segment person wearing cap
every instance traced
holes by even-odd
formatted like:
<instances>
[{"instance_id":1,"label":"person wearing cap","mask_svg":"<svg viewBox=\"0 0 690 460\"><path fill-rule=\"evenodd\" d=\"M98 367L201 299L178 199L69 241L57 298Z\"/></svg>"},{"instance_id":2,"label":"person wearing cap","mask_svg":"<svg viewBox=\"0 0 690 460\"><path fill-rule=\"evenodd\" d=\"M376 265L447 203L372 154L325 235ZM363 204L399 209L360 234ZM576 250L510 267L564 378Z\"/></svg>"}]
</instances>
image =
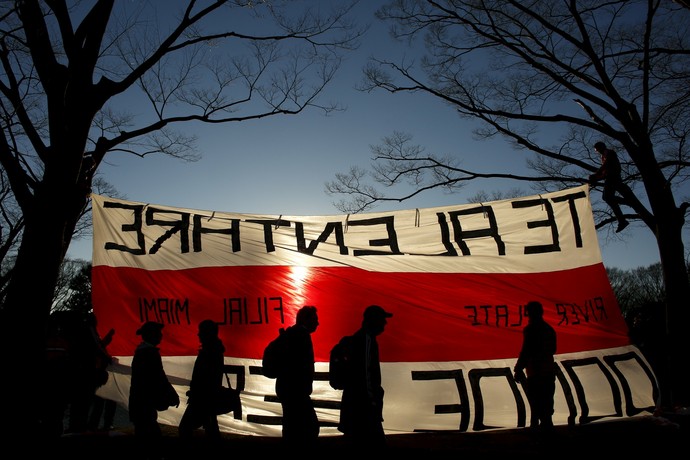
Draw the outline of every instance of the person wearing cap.
<instances>
[{"instance_id":1,"label":"person wearing cap","mask_svg":"<svg viewBox=\"0 0 690 460\"><path fill-rule=\"evenodd\" d=\"M383 412L384 390L382 386L378 343L376 338L384 331L388 318L394 316L377 305L370 305L364 310L361 328L349 337L348 343L349 373L343 389L338 430L343 433L349 448L364 452L385 448L386 444L385 433L383 427Z\"/></svg>"},{"instance_id":2,"label":"person wearing cap","mask_svg":"<svg viewBox=\"0 0 690 460\"><path fill-rule=\"evenodd\" d=\"M179 397L176 391L169 381L163 367L161 355L158 346L162 342L164 324L148 321L135 332L142 337L142 342L137 346L133 358L128 410L130 419L134 426L134 432L138 446L143 452L146 458L160 458L160 444L162 433L157 421L159 411L167 410L171 406L179 406Z\"/></svg>"},{"instance_id":3,"label":"person wearing cap","mask_svg":"<svg viewBox=\"0 0 690 460\"><path fill-rule=\"evenodd\" d=\"M620 232L630 224L624 216L619 204L619 199L616 195L616 189L622 184L621 177L621 165L617 155L614 151L608 148L604 142L600 141L594 144L595 151L601 155L601 166L597 171L589 176L589 183L593 185L600 180L604 181L602 196L603 200L607 203L613 212L618 222L616 233Z\"/></svg>"}]
</instances>

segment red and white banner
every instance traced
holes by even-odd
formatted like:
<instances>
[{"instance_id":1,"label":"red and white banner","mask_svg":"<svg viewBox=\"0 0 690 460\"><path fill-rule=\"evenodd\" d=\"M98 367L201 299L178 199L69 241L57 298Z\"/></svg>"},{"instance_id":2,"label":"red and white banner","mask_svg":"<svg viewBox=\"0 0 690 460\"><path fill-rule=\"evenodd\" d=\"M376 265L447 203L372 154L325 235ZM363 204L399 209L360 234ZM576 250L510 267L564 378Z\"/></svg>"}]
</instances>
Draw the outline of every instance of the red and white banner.
<instances>
[{"instance_id":1,"label":"red and white banner","mask_svg":"<svg viewBox=\"0 0 690 460\"><path fill-rule=\"evenodd\" d=\"M184 409L185 394L198 348L197 324L206 318L217 321L226 351L226 362L235 382L242 387L243 412L219 417L222 430L247 434L280 435L280 409L272 388L275 382L260 374L262 348L277 334L278 328L293 325L296 311L304 305L316 305L321 323L313 337L318 372L314 395L323 434L337 434L339 392L327 386L328 351L343 336L359 329L364 308L375 303L395 314L379 339L385 391L384 426L388 432L411 432L421 430L476 430L523 426L529 412L523 390L509 376L521 345L525 303L534 299L544 304L545 318L557 331L559 375L555 423L584 423L604 417L629 416L652 410L657 400L657 382L642 354L630 343L627 329L603 266L587 186L557 192L485 203L351 215L311 216L276 216L189 209L120 200L92 194L94 237L92 285L94 309L101 332L113 327L117 332L108 350L119 360L103 392L125 404L128 392L128 365L140 338L134 332L147 319L165 323L161 349L166 370L184 403L159 415L162 422L176 425Z\"/></svg>"}]
</instances>

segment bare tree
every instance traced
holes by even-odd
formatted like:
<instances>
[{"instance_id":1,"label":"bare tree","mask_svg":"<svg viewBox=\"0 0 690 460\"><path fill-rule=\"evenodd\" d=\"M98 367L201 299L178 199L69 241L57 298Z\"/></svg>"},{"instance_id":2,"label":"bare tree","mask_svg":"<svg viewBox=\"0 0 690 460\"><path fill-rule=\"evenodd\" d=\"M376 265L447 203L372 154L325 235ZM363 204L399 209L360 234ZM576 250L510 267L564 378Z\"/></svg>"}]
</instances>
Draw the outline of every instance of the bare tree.
<instances>
[{"instance_id":1,"label":"bare tree","mask_svg":"<svg viewBox=\"0 0 690 460\"><path fill-rule=\"evenodd\" d=\"M23 232L23 216L15 200L8 182L4 182L6 189L0 188L0 226L0 306L4 304L5 294L12 278L18 250ZM92 236L91 206L89 201L83 209L72 235L72 241ZM65 259L62 266L61 272L55 286L53 305L61 299L65 291L63 282L70 279L72 275L71 260ZM97 173L93 176L92 185L93 192L115 198L122 198L120 193ZM0 169L0 176L4 176L4 171Z\"/></svg>"},{"instance_id":2,"label":"bare tree","mask_svg":"<svg viewBox=\"0 0 690 460\"><path fill-rule=\"evenodd\" d=\"M0 345L6 352L0 393L8 396L1 429L8 439L37 430L41 386L51 383L40 373L44 344L39 338L46 325L62 263L81 216L88 207L95 173L108 155L123 153L143 157L160 153L192 162L199 157L191 129L195 123L221 124L284 115L296 115L307 109L340 110L338 104L320 104L319 97L336 73L344 53L356 47L361 32L350 19L351 2L333 2L333 9L310 2L246 0L190 0L186 2L141 2L38 0L0 2L0 124L0 161L3 184L16 205L16 225L21 225L16 254L0 308ZM124 101L136 101L136 110L124 113L121 108Z\"/></svg>"},{"instance_id":3,"label":"bare tree","mask_svg":"<svg viewBox=\"0 0 690 460\"><path fill-rule=\"evenodd\" d=\"M640 309L647 305L663 303L666 295L663 283L663 274L660 262L644 267L639 267L635 269L628 270L624 270L616 268L607 268L607 273L613 289L616 295L622 314L627 320L632 321L635 317L641 313Z\"/></svg>"},{"instance_id":4,"label":"bare tree","mask_svg":"<svg viewBox=\"0 0 690 460\"><path fill-rule=\"evenodd\" d=\"M56 286L51 313L57 311L75 309L74 305L88 305L90 310L91 285L90 281L91 263L83 260L66 258L61 267L60 274ZM88 303L82 300L86 298L89 299Z\"/></svg>"},{"instance_id":5,"label":"bare tree","mask_svg":"<svg viewBox=\"0 0 690 460\"><path fill-rule=\"evenodd\" d=\"M664 369L664 363L668 356L665 344L665 323L663 307L666 295L664 287L662 266L659 262L645 267L641 267L631 270L623 270L615 268L607 268L607 273L625 319L628 325L631 340L644 354L647 359L655 369Z\"/></svg>"},{"instance_id":6,"label":"bare tree","mask_svg":"<svg viewBox=\"0 0 690 460\"><path fill-rule=\"evenodd\" d=\"M22 215L14 198L10 184L4 170L0 169L0 299L4 298L7 286L11 278L17 251L24 225Z\"/></svg>"},{"instance_id":7,"label":"bare tree","mask_svg":"<svg viewBox=\"0 0 690 460\"><path fill-rule=\"evenodd\" d=\"M617 150L623 164L623 183L617 190L627 219L649 228L657 240L666 292L666 338L671 358L659 375L672 377L662 382L663 404L690 403L690 384L686 373L675 369L690 356L690 341L685 330L690 321L690 291L682 234L689 202L679 194L681 184L687 184L690 124L690 57L689 38L690 10L668 0L607 1L587 0L496 0L470 1L395 0L378 9L378 18L391 23L391 33L400 40L424 44L423 56L398 62L373 58L365 70L363 91L383 90L393 93L421 92L452 106L460 117L476 122L478 139L502 138L535 174L525 177L506 171L474 172L458 167L462 151L453 158L424 153L423 149L400 147L412 138L385 139L383 148L374 149L374 173L369 178L362 168L354 168L326 185L326 192L349 195L350 212L364 209L384 200L400 200L427 189L438 187L455 188L470 180L499 178L526 181L547 190L586 183L589 175L599 167L598 158L590 152L595 141L602 141ZM411 182L415 191L402 197L388 197L371 183L387 186ZM601 205L594 211L598 229L616 221L607 207Z\"/></svg>"}]
</instances>

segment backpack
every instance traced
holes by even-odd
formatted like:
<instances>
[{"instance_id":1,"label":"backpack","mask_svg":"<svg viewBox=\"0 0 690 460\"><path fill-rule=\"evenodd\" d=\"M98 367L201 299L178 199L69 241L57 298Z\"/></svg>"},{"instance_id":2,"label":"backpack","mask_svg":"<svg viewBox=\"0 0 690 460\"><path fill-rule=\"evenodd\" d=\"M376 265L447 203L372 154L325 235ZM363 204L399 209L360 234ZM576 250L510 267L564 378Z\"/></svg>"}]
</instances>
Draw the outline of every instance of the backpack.
<instances>
[{"instance_id":1,"label":"backpack","mask_svg":"<svg viewBox=\"0 0 690 460\"><path fill-rule=\"evenodd\" d=\"M329 365L329 383L332 388L338 390L343 390L349 374L350 344L351 336L344 336L338 343L334 345L330 352Z\"/></svg>"},{"instance_id":2,"label":"backpack","mask_svg":"<svg viewBox=\"0 0 690 460\"><path fill-rule=\"evenodd\" d=\"M262 358L262 369L263 375L269 378L277 378L282 372L285 361L285 332L284 328L279 328L279 335L268 343L264 350Z\"/></svg>"}]
</instances>

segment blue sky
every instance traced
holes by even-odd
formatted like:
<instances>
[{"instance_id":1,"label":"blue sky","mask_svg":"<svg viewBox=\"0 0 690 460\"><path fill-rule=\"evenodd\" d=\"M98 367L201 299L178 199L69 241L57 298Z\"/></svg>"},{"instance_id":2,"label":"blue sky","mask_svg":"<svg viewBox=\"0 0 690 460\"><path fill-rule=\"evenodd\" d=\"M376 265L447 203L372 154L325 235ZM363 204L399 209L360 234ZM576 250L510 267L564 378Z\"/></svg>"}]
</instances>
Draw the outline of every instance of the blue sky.
<instances>
[{"instance_id":1,"label":"blue sky","mask_svg":"<svg viewBox=\"0 0 690 460\"><path fill-rule=\"evenodd\" d=\"M340 198L325 195L324 184L353 165L366 166L370 164L371 146L381 144L383 138L397 131L412 134L414 143L425 147L428 153L461 155L463 167L483 172L495 172L500 164L501 171L517 173L526 171L524 157L502 142L474 141L471 131L474 125L458 117L450 107L428 96L379 92L363 93L354 88L361 78L361 70L368 55L398 56L407 51L389 38L385 26L376 23L373 12L381 1L364 1L357 6L360 20L373 23L359 51L346 60L337 78L321 97L326 101L336 100L348 107L346 111L326 116L317 111L309 111L296 116L276 117L254 121L221 125L195 125L191 127L198 135L201 160L191 164L163 156L141 158L121 153L109 154L99 171L125 199L156 204L215 211L283 215L322 215L339 213L332 203ZM655 240L649 230L634 223L620 235L613 235L608 231L600 231L599 238L605 266L627 269L650 265L659 261ZM514 182L474 181L452 196L438 190L402 203L384 203L375 209L379 211L463 204L480 190L491 191L518 187L532 194L527 185ZM92 241L88 238L72 242L68 257L90 260Z\"/></svg>"}]
</instances>

